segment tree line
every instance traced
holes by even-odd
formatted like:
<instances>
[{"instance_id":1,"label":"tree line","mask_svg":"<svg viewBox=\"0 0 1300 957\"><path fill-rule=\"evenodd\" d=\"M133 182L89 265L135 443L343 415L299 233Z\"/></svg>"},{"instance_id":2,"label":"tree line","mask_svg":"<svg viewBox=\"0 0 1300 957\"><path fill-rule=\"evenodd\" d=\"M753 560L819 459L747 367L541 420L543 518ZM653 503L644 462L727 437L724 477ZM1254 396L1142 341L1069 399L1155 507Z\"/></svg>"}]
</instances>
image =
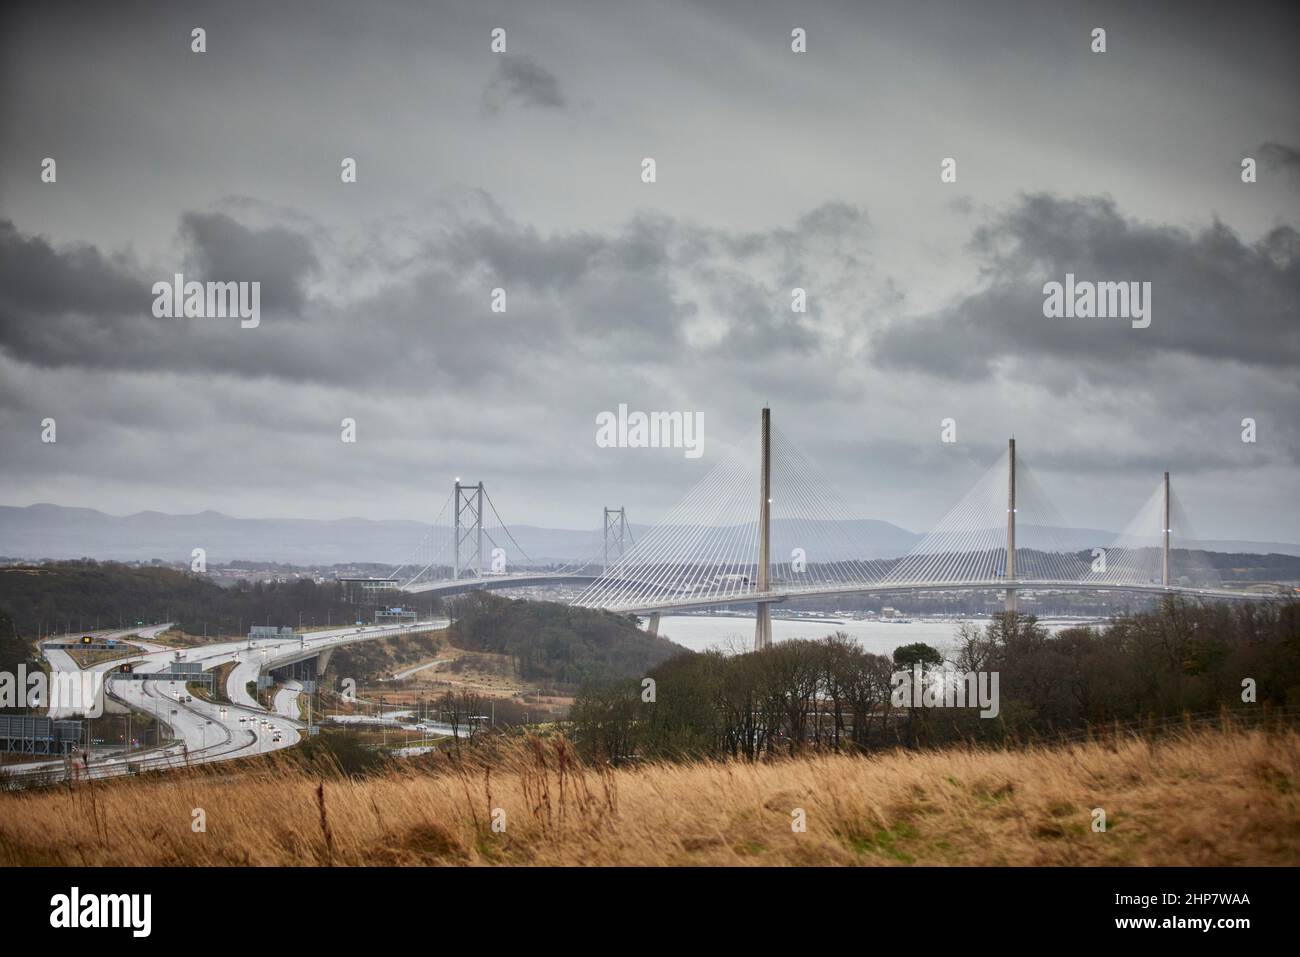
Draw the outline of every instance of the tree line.
<instances>
[{"instance_id":1,"label":"tree line","mask_svg":"<svg viewBox=\"0 0 1300 957\"><path fill-rule=\"evenodd\" d=\"M457 598L452 606L453 621L448 634L449 643L461 649L507 655L520 678L562 689L573 689L585 683L637 675L685 650L681 646L641 631L633 618L607 612L575 607L557 603L510 599L480 591Z\"/></svg>"},{"instance_id":2,"label":"tree line","mask_svg":"<svg viewBox=\"0 0 1300 957\"><path fill-rule=\"evenodd\" d=\"M0 567L0 607L9 615L18 634L29 641L49 634L133 626L138 621L154 623L170 620L189 634L243 636L253 624L281 627L346 625L360 619L370 623L376 603L385 603L386 597L355 604L343 583L308 579L251 582L243 580L224 588L201 575L158 566L139 566L86 560ZM429 616L438 612L441 602L433 596L402 595L392 602Z\"/></svg>"},{"instance_id":3,"label":"tree line","mask_svg":"<svg viewBox=\"0 0 1300 957\"><path fill-rule=\"evenodd\" d=\"M587 684L577 695L568 731L587 757L621 760L644 758L758 758L820 750L869 752L880 748L936 746L960 742L998 743L1042 739L1115 722L1140 722L1229 707L1300 706L1300 604L1201 605L1170 598L1154 610L1117 617L1104 626L1068 628L1054 636L1032 615L1001 613L982 628L970 622L956 628L952 645L940 650L919 643L897 649L892 656L872 654L841 632L816 640L785 641L761 652L683 654L647 670L645 678ZM895 700L896 673L931 675L938 670L998 673L997 717L982 718L978 708L925 707Z\"/></svg>"}]
</instances>

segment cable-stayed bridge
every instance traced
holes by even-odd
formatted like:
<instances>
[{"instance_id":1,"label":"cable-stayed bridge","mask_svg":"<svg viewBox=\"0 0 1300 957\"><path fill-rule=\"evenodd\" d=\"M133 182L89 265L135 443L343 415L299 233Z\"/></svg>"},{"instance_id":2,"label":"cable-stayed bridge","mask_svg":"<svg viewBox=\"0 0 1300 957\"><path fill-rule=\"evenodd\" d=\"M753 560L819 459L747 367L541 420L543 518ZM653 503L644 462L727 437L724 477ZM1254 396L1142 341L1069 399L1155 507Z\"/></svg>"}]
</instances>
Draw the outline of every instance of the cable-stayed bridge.
<instances>
[{"instance_id":1,"label":"cable-stayed bridge","mask_svg":"<svg viewBox=\"0 0 1300 957\"><path fill-rule=\"evenodd\" d=\"M1003 594L1006 609L1015 610L1018 591L1058 589L1188 594L1217 599L1268 600L1279 596L1225 588L1204 554L1191 547L1198 541L1166 472L1122 532L1087 549L1064 540L1065 523L1010 440L1005 453L909 552L893 559L869 559L867 543L855 540L850 511L788 438L771 425L770 411L764 408L755 452L735 451L723 458L661 522L633 542L624 509L605 509L603 527L593 535L589 557L563 565L539 566L516 542L482 485L457 484L416 557L390 578L403 591L443 593L564 582L588 584L574 605L648 615L654 631L663 612L752 603L757 606L756 647L771 644L770 605L802 597L909 591L995 590Z\"/></svg>"}]
</instances>

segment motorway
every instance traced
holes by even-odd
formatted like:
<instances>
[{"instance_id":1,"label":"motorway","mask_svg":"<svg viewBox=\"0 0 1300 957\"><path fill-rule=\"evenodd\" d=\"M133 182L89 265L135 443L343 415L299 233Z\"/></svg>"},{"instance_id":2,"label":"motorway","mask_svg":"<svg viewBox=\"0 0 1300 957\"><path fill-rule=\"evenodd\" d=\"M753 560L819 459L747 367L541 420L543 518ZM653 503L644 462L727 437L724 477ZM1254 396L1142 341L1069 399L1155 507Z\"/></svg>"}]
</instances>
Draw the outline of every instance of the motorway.
<instances>
[{"instance_id":1,"label":"motorway","mask_svg":"<svg viewBox=\"0 0 1300 957\"><path fill-rule=\"evenodd\" d=\"M63 701L61 692L70 688L69 682L59 680L58 675L95 674L102 675L122 664L144 660L144 656L138 655L121 657L95 664L82 670L67 650L55 648L42 648L53 674L50 682L48 716L56 719L72 717L85 711L80 702ZM86 633L98 640L116 639L125 642L127 636L138 635L140 639L128 643L149 652L159 652L170 650L154 642L157 635L169 628L170 623L145 628L112 630ZM61 643L74 642L78 640L80 635L50 639ZM91 687L87 681L82 687Z\"/></svg>"},{"instance_id":2,"label":"motorway","mask_svg":"<svg viewBox=\"0 0 1300 957\"><path fill-rule=\"evenodd\" d=\"M216 643L189 649L172 649L153 641L169 624L134 630L99 633L96 638L119 637L138 633L143 640L130 642L143 648L146 653L96 664L87 670L105 672L131 661L135 674L170 673L173 660L199 662L205 672L234 662L224 688L230 704L209 702L186 692L185 679L109 680L105 692L134 710L153 715L171 729L175 742L144 751L112 754L100 759L79 757L75 772L78 777L104 777L125 774L133 767L152 769L227 760L291 747L300 741L304 732L297 705L301 682L286 682L275 698L275 710L269 713L247 691L248 682L255 682L262 672L312 656L330 648L405 633L439 630L448 627L449 619L439 618L413 624L351 627L301 634L285 639L244 640ZM6 773L17 774L58 771L66 765L63 759L47 760L7 766ZM79 670L69 654L58 649L45 649L54 670Z\"/></svg>"},{"instance_id":3,"label":"motorway","mask_svg":"<svg viewBox=\"0 0 1300 957\"><path fill-rule=\"evenodd\" d=\"M300 714L299 701L299 696L303 691L303 686L301 682L293 679L289 679L284 681L277 692L273 703L275 712L281 716L295 720L299 719Z\"/></svg>"}]
</instances>

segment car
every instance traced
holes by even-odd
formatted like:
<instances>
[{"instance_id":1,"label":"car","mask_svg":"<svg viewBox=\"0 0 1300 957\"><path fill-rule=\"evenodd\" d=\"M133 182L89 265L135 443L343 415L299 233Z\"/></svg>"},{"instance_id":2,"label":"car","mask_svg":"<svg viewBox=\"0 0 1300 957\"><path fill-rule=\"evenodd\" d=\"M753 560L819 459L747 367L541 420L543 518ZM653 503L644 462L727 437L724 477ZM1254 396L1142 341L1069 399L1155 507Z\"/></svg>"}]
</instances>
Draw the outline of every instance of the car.
<instances>
[{"instance_id":1,"label":"car","mask_svg":"<svg viewBox=\"0 0 1300 957\"><path fill-rule=\"evenodd\" d=\"M192 703L193 699L191 695L186 695L184 699L186 703Z\"/></svg>"}]
</instances>

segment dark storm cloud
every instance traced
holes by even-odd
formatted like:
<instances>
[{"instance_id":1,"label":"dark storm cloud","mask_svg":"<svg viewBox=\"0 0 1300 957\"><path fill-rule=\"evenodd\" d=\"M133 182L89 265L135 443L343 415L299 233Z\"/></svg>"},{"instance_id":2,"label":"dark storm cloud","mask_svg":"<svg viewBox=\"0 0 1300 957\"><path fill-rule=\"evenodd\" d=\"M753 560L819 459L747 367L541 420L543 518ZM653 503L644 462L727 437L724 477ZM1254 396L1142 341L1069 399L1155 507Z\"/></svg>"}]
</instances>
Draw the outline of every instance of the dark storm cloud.
<instances>
[{"instance_id":1,"label":"dark storm cloud","mask_svg":"<svg viewBox=\"0 0 1300 957\"><path fill-rule=\"evenodd\" d=\"M1300 235L1291 226L1278 226L1256 242L1247 242L1229 227L1217 221L1197 232L1127 219L1108 198L1064 199L1041 193L1023 198L1007 213L977 230L971 245L985 272L983 287L934 313L895 322L875 339L874 358L881 365L900 365L967 379L990 376L1000 360L1065 357L1080 369L1132 367L1163 353L1239 362L1272 371L1300 366ZM1079 280L1152 282L1152 321L1149 328L1135 329L1124 319L1048 319L1043 316L1044 282L1063 282L1068 272Z\"/></svg>"},{"instance_id":2,"label":"dark storm cloud","mask_svg":"<svg viewBox=\"0 0 1300 957\"><path fill-rule=\"evenodd\" d=\"M1259 152L1266 165L1273 169L1286 171L1290 174L1293 182L1300 186L1300 150L1284 144L1270 141L1263 144L1259 147Z\"/></svg>"},{"instance_id":3,"label":"dark storm cloud","mask_svg":"<svg viewBox=\"0 0 1300 957\"><path fill-rule=\"evenodd\" d=\"M3 219L0 223L0 317L5 328L19 321L39 322L51 317L72 314L114 313L129 310L141 300L139 281L125 274L131 265L123 260L105 256L90 244L72 244L58 251L41 236L23 236L12 222Z\"/></svg>"},{"instance_id":4,"label":"dark storm cloud","mask_svg":"<svg viewBox=\"0 0 1300 957\"><path fill-rule=\"evenodd\" d=\"M304 283L319 270L319 264L309 239L304 235L279 226L261 230L248 228L225 214L188 212L181 216L180 233L189 248L188 265L198 273L185 278L203 281L257 281L261 283L261 306L265 310L301 314L306 298Z\"/></svg>"},{"instance_id":5,"label":"dark storm cloud","mask_svg":"<svg viewBox=\"0 0 1300 957\"><path fill-rule=\"evenodd\" d=\"M352 297L307 291L308 281L323 269L317 249L330 247L328 236L285 224L256 229L224 213L183 213L184 262L158 264L148 269L83 244L57 249L8 225L0 235L3 248L0 348L29 363L83 368L188 371L328 384L349 380L359 389L423 390L431 370L443 381L466 386L548 389L545 377L576 363L652 367L769 356L783 349L808 354L829 346L828 331L816 325L823 307L814 288L807 317L791 314L790 289L797 285L815 285L820 271L831 270L831 287L844 283L840 271L860 268L865 213L836 203L816 209L789 227L741 234L703 227L659 214L641 214L610 230L545 233L509 219L488 198L476 211L426 223L413 256L377 245L349 258L378 272ZM187 280L262 281L264 319L256 330L220 319L153 318L151 284L184 268ZM491 290L506 289L507 313L490 312ZM383 374L357 379L358 367Z\"/></svg>"},{"instance_id":6,"label":"dark storm cloud","mask_svg":"<svg viewBox=\"0 0 1300 957\"><path fill-rule=\"evenodd\" d=\"M307 237L284 228L250 229L222 214L186 213L181 218L182 255L178 261L156 264L151 269L122 255L109 255L84 242L56 248L40 237L25 236L9 221L0 221L0 349L33 365L93 368L201 370L214 367L257 375L277 374L280 364L273 353L263 352L256 341L220 339L212 334L239 330L203 325L210 320L157 319L152 314L154 282L172 282L177 271L189 281L260 281L262 317L300 314L306 302L303 282L319 266Z\"/></svg>"},{"instance_id":7,"label":"dark storm cloud","mask_svg":"<svg viewBox=\"0 0 1300 957\"><path fill-rule=\"evenodd\" d=\"M91 245L80 243L57 249L39 236L23 236L11 222L0 220L0 349L37 366L114 363L122 343L141 336L146 330L139 316L147 313L150 297L150 282L132 271L139 268L122 258L107 256Z\"/></svg>"},{"instance_id":8,"label":"dark storm cloud","mask_svg":"<svg viewBox=\"0 0 1300 957\"><path fill-rule=\"evenodd\" d=\"M561 91L558 79L548 70L535 61L527 57L502 55L497 57L497 65L484 91L483 99L485 108L491 112L496 112L511 104L546 110L564 110L568 105L568 100Z\"/></svg>"}]
</instances>

